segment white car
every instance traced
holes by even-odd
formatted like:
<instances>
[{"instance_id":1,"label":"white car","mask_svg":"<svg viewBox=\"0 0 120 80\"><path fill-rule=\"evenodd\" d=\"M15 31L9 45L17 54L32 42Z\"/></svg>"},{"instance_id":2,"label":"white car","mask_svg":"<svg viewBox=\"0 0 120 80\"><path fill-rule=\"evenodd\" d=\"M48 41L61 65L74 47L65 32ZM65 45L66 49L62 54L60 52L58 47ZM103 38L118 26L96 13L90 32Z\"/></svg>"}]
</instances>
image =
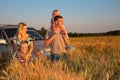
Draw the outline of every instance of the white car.
<instances>
[{"instance_id":1,"label":"white car","mask_svg":"<svg viewBox=\"0 0 120 80\"><path fill-rule=\"evenodd\" d=\"M0 58L4 58L9 59L11 58L11 54L14 55L15 51L14 51L12 39L16 33L17 29L18 26L16 25L6 25L4 26L0 26ZM44 44L44 37L39 34L36 29L32 27L28 27L28 31L27 31L30 35L34 37L34 48L33 52L36 53L34 52L38 52L43 55L50 55L50 51L51 51L50 47L45 47ZM34 57L35 57L35 56L33 53ZM38 54L37 56L39 56Z\"/></svg>"}]
</instances>

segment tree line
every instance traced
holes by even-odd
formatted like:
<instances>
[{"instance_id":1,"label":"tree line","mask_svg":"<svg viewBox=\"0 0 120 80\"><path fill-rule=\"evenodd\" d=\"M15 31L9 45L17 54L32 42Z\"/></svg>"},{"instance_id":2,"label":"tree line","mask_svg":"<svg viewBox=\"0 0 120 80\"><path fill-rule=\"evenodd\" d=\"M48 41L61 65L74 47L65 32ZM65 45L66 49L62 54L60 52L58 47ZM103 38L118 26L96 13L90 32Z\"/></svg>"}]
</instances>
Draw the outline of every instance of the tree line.
<instances>
[{"instance_id":1,"label":"tree line","mask_svg":"<svg viewBox=\"0 0 120 80\"><path fill-rule=\"evenodd\" d=\"M116 31L112 31L101 33L82 33L72 32L68 32L69 37L78 37L91 36L115 36L120 35L120 30L114 30ZM45 36L47 29L46 30L43 26L40 30L36 30L43 36Z\"/></svg>"}]
</instances>

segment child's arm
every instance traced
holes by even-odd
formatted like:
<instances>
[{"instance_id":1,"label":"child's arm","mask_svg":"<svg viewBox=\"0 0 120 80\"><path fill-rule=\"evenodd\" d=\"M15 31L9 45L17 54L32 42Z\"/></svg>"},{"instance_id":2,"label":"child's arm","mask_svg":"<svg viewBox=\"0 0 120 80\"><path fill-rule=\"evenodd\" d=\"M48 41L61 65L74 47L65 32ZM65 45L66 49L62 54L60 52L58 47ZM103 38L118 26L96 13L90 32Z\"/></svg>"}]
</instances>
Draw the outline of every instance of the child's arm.
<instances>
[{"instance_id":1,"label":"child's arm","mask_svg":"<svg viewBox=\"0 0 120 80\"><path fill-rule=\"evenodd\" d=\"M70 43L70 41L67 34L66 35L62 35L66 45L69 45Z\"/></svg>"}]
</instances>

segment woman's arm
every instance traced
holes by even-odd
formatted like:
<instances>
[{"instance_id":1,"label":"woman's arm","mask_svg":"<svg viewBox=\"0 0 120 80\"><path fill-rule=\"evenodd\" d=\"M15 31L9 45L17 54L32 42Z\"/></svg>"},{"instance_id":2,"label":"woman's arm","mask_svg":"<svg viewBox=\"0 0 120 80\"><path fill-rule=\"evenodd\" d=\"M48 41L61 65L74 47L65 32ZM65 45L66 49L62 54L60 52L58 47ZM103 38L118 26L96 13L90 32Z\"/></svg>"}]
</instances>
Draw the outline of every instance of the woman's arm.
<instances>
[{"instance_id":1,"label":"woman's arm","mask_svg":"<svg viewBox=\"0 0 120 80\"><path fill-rule=\"evenodd\" d=\"M31 52L32 53L34 45L33 46L33 41L30 41L30 48L27 54L27 56L30 56Z\"/></svg>"},{"instance_id":2,"label":"woman's arm","mask_svg":"<svg viewBox=\"0 0 120 80\"><path fill-rule=\"evenodd\" d=\"M18 50L16 42L13 42L13 45L16 53L19 53Z\"/></svg>"}]
</instances>

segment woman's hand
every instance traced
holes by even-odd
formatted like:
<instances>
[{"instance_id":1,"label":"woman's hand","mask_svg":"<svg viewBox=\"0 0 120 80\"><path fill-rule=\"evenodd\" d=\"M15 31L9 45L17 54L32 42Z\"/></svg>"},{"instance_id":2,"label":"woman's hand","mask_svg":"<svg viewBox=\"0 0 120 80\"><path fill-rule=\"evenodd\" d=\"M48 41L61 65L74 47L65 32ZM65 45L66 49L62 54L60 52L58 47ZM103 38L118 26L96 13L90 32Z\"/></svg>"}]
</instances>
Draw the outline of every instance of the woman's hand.
<instances>
[{"instance_id":1,"label":"woman's hand","mask_svg":"<svg viewBox=\"0 0 120 80\"><path fill-rule=\"evenodd\" d=\"M29 61L30 55L23 55L23 59L26 61Z\"/></svg>"}]
</instances>

